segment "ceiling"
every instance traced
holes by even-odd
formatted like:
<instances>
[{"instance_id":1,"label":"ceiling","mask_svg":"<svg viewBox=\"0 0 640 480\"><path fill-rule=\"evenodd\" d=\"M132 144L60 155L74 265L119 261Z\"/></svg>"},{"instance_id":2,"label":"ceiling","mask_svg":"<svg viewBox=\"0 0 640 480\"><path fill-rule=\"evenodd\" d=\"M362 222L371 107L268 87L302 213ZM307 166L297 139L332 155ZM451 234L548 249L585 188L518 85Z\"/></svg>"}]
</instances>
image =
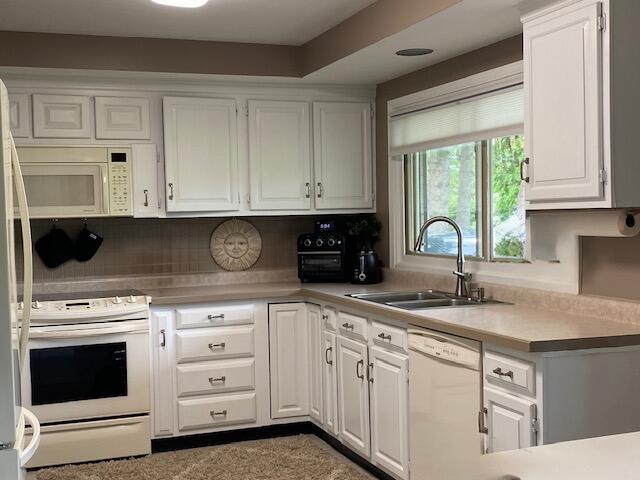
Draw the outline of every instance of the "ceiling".
<instances>
[{"instance_id":1,"label":"ceiling","mask_svg":"<svg viewBox=\"0 0 640 480\"><path fill-rule=\"evenodd\" d=\"M373 4L376 0L210 0L204 7L193 9L184 9L153 4L150 0L0 0L0 30L77 34L163 38L292 45L302 45L366 7Z\"/></svg>"}]
</instances>

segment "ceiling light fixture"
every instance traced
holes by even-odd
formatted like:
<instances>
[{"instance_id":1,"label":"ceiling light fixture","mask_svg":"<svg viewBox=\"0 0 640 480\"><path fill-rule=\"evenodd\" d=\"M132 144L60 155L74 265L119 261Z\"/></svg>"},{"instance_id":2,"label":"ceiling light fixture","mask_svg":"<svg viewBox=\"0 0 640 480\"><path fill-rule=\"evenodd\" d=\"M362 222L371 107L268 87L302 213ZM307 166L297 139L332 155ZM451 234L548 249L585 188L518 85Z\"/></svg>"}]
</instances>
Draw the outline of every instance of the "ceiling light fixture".
<instances>
[{"instance_id":1,"label":"ceiling light fixture","mask_svg":"<svg viewBox=\"0 0 640 480\"><path fill-rule=\"evenodd\" d=\"M429 48L410 48L406 49L403 49L396 52L396 55L409 57L426 55L430 54L434 52L434 50Z\"/></svg>"},{"instance_id":2,"label":"ceiling light fixture","mask_svg":"<svg viewBox=\"0 0 640 480\"><path fill-rule=\"evenodd\" d=\"M152 2L162 5L169 6L187 8L196 8L201 7L206 4L209 0L152 0Z\"/></svg>"}]
</instances>

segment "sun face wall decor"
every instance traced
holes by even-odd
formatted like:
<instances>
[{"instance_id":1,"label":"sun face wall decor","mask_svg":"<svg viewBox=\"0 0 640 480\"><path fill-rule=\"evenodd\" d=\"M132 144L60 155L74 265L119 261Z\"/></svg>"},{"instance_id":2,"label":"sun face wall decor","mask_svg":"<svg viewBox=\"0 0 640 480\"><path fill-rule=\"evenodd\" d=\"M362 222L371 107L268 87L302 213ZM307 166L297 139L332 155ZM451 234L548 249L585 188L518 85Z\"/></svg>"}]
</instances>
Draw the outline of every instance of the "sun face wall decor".
<instances>
[{"instance_id":1,"label":"sun face wall decor","mask_svg":"<svg viewBox=\"0 0 640 480\"><path fill-rule=\"evenodd\" d=\"M245 270L253 266L260 257L262 246L261 236L255 227L246 221L235 219L231 219L220 224L212 233L210 243L210 252L215 262L222 268L229 271L236 271Z\"/></svg>"}]
</instances>

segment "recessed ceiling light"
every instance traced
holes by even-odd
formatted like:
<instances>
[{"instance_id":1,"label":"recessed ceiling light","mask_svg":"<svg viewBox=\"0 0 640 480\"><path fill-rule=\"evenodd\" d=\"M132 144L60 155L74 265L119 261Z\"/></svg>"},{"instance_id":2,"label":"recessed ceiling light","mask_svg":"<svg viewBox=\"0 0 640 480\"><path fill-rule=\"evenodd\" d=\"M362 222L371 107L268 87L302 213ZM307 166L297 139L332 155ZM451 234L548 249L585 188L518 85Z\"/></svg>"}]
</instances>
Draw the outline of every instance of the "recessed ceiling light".
<instances>
[{"instance_id":1,"label":"recessed ceiling light","mask_svg":"<svg viewBox=\"0 0 640 480\"><path fill-rule=\"evenodd\" d=\"M396 55L401 56L418 56L430 54L434 52L434 50L429 48L410 48L406 49L403 49L396 52Z\"/></svg>"},{"instance_id":2,"label":"recessed ceiling light","mask_svg":"<svg viewBox=\"0 0 640 480\"><path fill-rule=\"evenodd\" d=\"M197 8L202 6L206 4L209 0L152 0L152 2L162 5L186 8Z\"/></svg>"}]
</instances>

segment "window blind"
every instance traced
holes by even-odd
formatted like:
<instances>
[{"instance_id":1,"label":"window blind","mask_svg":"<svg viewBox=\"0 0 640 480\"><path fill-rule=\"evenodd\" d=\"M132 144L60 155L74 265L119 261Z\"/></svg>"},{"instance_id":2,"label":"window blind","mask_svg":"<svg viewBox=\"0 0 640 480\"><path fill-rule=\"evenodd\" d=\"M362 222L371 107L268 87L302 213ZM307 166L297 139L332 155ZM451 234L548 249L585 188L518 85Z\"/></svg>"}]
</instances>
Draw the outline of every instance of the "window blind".
<instances>
[{"instance_id":1,"label":"window blind","mask_svg":"<svg viewBox=\"0 0 640 480\"><path fill-rule=\"evenodd\" d=\"M509 88L403 114L390 118L389 131L390 152L392 156L486 139L494 137L522 132L524 119L524 91L521 84Z\"/></svg>"}]
</instances>

